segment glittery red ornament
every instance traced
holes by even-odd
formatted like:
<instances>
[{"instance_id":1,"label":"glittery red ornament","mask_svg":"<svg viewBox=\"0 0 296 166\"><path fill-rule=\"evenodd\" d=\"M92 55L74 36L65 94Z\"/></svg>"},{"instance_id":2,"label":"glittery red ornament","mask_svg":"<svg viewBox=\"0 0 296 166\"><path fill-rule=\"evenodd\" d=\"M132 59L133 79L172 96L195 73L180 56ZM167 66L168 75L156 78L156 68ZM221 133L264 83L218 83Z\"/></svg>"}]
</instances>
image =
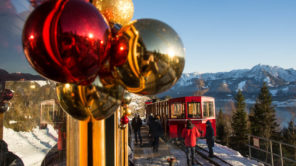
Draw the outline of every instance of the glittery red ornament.
<instances>
[{"instance_id":1,"label":"glittery red ornament","mask_svg":"<svg viewBox=\"0 0 296 166\"><path fill-rule=\"evenodd\" d=\"M45 77L60 82L65 83L88 84L95 79L102 63L106 57L109 51L111 30L107 22L97 9L92 4L79 0L51 0L45 2L36 8L29 17L25 24L22 37L24 50L26 57L35 70Z\"/></svg>"},{"instance_id":2,"label":"glittery red ornament","mask_svg":"<svg viewBox=\"0 0 296 166\"><path fill-rule=\"evenodd\" d=\"M126 124L130 121L129 120L127 116L128 115L123 115L125 116L122 116L120 120L121 124L125 125Z\"/></svg>"}]
</instances>

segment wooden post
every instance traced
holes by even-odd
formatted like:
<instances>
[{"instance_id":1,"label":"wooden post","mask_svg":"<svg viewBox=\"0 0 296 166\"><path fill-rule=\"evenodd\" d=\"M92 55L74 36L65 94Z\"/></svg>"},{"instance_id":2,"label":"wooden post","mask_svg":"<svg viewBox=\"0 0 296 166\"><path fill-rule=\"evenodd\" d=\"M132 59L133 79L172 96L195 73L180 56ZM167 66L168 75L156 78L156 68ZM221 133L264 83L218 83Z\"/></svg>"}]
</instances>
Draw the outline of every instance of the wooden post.
<instances>
[{"instance_id":1,"label":"wooden post","mask_svg":"<svg viewBox=\"0 0 296 166\"><path fill-rule=\"evenodd\" d=\"M67 148L66 152L67 160L67 166L106 166L105 139L105 121L103 120L98 121L91 119L84 121L80 121L76 120L68 115L67 116Z\"/></svg>"},{"instance_id":2,"label":"wooden post","mask_svg":"<svg viewBox=\"0 0 296 166\"><path fill-rule=\"evenodd\" d=\"M120 166L120 130L118 128L120 121L119 123L120 115L120 107L119 110L118 108L114 114L114 119L115 133L114 131L115 135L115 166Z\"/></svg>"},{"instance_id":3,"label":"wooden post","mask_svg":"<svg viewBox=\"0 0 296 166\"><path fill-rule=\"evenodd\" d=\"M271 165L274 166L273 155L272 142L273 141L268 141L270 142L270 146L271 160Z\"/></svg>"},{"instance_id":4,"label":"wooden post","mask_svg":"<svg viewBox=\"0 0 296 166\"><path fill-rule=\"evenodd\" d=\"M282 145L283 144L279 143L280 155L281 166L284 166L283 158L282 151Z\"/></svg>"},{"instance_id":5,"label":"wooden post","mask_svg":"<svg viewBox=\"0 0 296 166\"><path fill-rule=\"evenodd\" d=\"M119 129L120 119L123 114L122 112L123 110L119 108L115 113L114 115L115 123L115 136L116 134L115 143L115 165L118 166L128 166L128 123L124 130L120 128Z\"/></svg>"},{"instance_id":6,"label":"wooden post","mask_svg":"<svg viewBox=\"0 0 296 166\"><path fill-rule=\"evenodd\" d=\"M115 125L115 120L114 113L113 115L106 119L105 122L105 128L106 128L105 132L106 136L105 134L106 143L105 141L106 147L105 153L107 154L106 157L106 165L109 166L114 166L115 164L115 144L116 140L115 135L115 128L116 130L114 123Z\"/></svg>"},{"instance_id":7,"label":"wooden post","mask_svg":"<svg viewBox=\"0 0 296 166\"><path fill-rule=\"evenodd\" d=\"M124 130L124 143L123 146L124 144L123 150L124 148L124 166L128 166L128 123Z\"/></svg>"},{"instance_id":8,"label":"wooden post","mask_svg":"<svg viewBox=\"0 0 296 166\"><path fill-rule=\"evenodd\" d=\"M67 117L67 141L66 145L67 145L66 151L67 161L66 159L67 165L68 166L87 166L87 139L87 122L89 121L80 121L76 120L70 116L68 114Z\"/></svg>"},{"instance_id":9,"label":"wooden post","mask_svg":"<svg viewBox=\"0 0 296 166\"><path fill-rule=\"evenodd\" d=\"M121 113L119 108L112 116L104 120L97 121L91 118L85 121L78 121L67 114L67 146L66 150L67 160L67 166L128 166L128 126L124 129L119 128Z\"/></svg>"},{"instance_id":10,"label":"wooden post","mask_svg":"<svg viewBox=\"0 0 296 166\"><path fill-rule=\"evenodd\" d=\"M3 127L4 117L4 113L0 113L0 140L3 140Z\"/></svg>"},{"instance_id":11,"label":"wooden post","mask_svg":"<svg viewBox=\"0 0 296 166\"><path fill-rule=\"evenodd\" d=\"M98 120L93 120L93 128L92 126L93 137L92 141L94 142L92 143L93 149L93 166L105 166L106 164L106 159L105 161L106 156L105 149L106 151L105 130L105 120L101 120L97 121Z\"/></svg>"}]
</instances>

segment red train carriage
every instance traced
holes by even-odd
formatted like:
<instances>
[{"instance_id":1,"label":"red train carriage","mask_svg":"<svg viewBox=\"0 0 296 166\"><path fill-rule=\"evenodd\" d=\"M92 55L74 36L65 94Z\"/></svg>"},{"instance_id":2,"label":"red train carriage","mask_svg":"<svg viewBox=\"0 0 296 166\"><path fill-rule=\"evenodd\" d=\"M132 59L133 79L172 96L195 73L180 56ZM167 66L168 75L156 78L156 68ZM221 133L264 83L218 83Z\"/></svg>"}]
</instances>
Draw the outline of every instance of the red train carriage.
<instances>
[{"instance_id":1,"label":"red train carriage","mask_svg":"<svg viewBox=\"0 0 296 166\"><path fill-rule=\"evenodd\" d=\"M165 136L168 138L177 138L181 136L182 129L185 127L186 121L187 119L191 119L193 124L201 131L202 136L205 136L206 126L206 122L207 120L211 121L214 132L216 136L216 131L215 108L215 103L214 98L205 96L188 96L184 97L162 100L158 100L150 101L145 102L146 106L146 114L147 116L152 113L161 117L161 121L165 131Z\"/></svg>"}]
</instances>

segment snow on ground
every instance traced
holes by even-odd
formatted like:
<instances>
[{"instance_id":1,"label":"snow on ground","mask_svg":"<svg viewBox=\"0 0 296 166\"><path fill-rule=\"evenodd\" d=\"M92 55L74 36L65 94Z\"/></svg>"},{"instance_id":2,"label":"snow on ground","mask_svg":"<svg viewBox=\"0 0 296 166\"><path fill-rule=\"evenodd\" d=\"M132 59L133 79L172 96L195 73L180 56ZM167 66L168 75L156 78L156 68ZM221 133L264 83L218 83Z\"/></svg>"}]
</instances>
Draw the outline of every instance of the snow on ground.
<instances>
[{"instance_id":1,"label":"snow on ground","mask_svg":"<svg viewBox=\"0 0 296 166\"><path fill-rule=\"evenodd\" d=\"M244 157L238 152L225 146L215 143L215 145L213 149L215 155L233 165L238 166L256 166L261 165L263 166L263 164L259 163L258 162ZM205 139L199 139L198 142L198 146L208 150L207 146L206 141Z\"/></svg>"},{"instance_id":2,"label":"snow on ground","mask_svg":"<svg viewBox=\"0 0 296 166\"><path fill-rule=\"evenodd\" d=\"M40 87L44 86L48 84L48 81L44 81L40 80L38 81L32 81L30 82L34 82L38 84L39 84Z\"/></svg>"},{"instance_id":3,"label":"snow on ground","mask_svg":"<svg viewBox=\"0 0 296 166\"><path fill-rule=\"evenodd\" d=\"M57 142L57 133L52 126L48 125L48 129L42 129L36 128L31 132L17 132L13 130L8 128L4 128L4 140L8 145L8 150L14 153L21 158L26 166L40 166L42 161L46 154Z\"/></svg>"},{"instance_id":4,"label":"snow on ground","mask_svg":"<svg viewBox=\"0 0 296 166\"><path fill-rule=\"evenodd\" d=\"M26 166L39 166L48 151L56 144L57 140L57 133L52 126L48 125L48 128L43 130L36 128L31 132L16 132L12 129L4 128L4 140L7 142L9 151L13 152L21 158ZM261 164L257 162L244 157L238 152L227 147L219 144L215 144L214 150L214 154L219 157L236 166L256 166ZM207 150L206 140L202 139L198 139L198 145L203 148Z\"/></svg>"}]
</instances>

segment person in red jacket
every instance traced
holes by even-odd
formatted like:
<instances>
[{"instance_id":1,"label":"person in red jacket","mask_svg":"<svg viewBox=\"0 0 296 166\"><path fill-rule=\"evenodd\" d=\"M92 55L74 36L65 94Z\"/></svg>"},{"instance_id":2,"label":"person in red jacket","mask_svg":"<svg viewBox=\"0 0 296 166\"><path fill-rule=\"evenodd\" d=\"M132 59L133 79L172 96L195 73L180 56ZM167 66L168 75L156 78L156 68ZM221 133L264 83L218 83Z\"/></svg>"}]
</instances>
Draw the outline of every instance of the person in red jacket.
<instances>
[{"instance_id":1,"label":"person in red jacket","mask_svg":"<svg viewBox=\"0 0 296 166\"><path fill-rule=\"evenodd\" d=\"M195 148L197 140L200 136L200 134L197 128L192 124L191 120L188 120L187 122L187 126L182 131L182 138L184 138L184 140L186 148L187 164L190 166L191 164L193 165L195 164L194 160ZM190 154L191 152L191 156L190 158ZM190 161L191 159L191 163Z\"/></svg>"}]
</instances>

